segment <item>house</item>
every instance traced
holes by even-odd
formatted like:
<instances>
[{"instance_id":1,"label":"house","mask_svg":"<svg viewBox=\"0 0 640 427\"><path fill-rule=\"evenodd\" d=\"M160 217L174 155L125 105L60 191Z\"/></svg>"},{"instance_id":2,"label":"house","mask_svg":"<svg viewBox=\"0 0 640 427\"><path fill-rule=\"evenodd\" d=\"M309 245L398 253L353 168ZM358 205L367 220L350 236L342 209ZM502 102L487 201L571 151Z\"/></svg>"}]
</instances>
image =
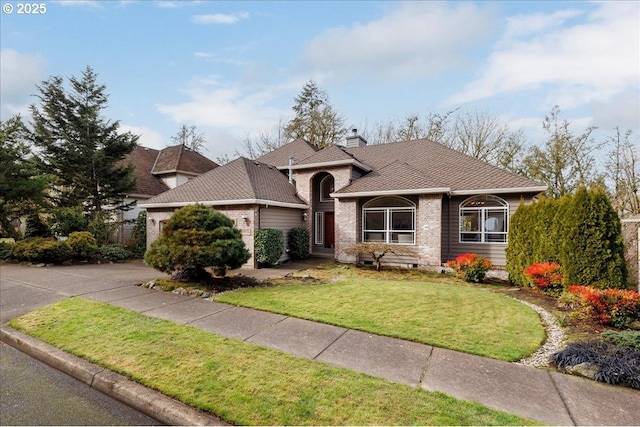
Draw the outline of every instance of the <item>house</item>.
<instances>
[{"instance_id":1,"label":"house","mask_svg":"<svg viewBox=\"0 0 640 427\"><path fill-rule=\"evenodd\" d=\"M371 145L354 130L343 146L332 146L319 150L301 139L293 141L255 160L239 158L182 185L145 201L142 205L148 211L147 238L148 244L158 237L163 224L177 208L197 202L214 207L230 217L241 231L248 249L253 253L253 237L256 230L263 228L278 228L286 234L291 228L303 226L309 230L312 254L330 257L342 262L368 262L366 258L358 259L345 253L345 248L354 243L371 241L413 246L417 257L385 257L384 261L403 266L427 268L436 267L464 252L473 252L489 257L495 265L504 265L509 219L522 201L529 202L547 187L458 152L438 143L426 139ZM256 267L255 259L250 259L247 266Z\"/></svg>"},{"instance_id":2,"label":"house","mask_svg":"<svg viewBox=\"0 0 640 427\"><path fill-rule=\"evenodd\" d=\"M132 206L130 210L122 211L118 220L123 222L114 238L119 242L124 243L128 241L133 227L133 223L141 210L140 203L152 197L167 191L219 166L220 165L181 144L158 150L146 147L138 146L122 160L122 164L133 164L134 170L135 188L126 197L123 202Z\"/></svg>"}]
</instances>

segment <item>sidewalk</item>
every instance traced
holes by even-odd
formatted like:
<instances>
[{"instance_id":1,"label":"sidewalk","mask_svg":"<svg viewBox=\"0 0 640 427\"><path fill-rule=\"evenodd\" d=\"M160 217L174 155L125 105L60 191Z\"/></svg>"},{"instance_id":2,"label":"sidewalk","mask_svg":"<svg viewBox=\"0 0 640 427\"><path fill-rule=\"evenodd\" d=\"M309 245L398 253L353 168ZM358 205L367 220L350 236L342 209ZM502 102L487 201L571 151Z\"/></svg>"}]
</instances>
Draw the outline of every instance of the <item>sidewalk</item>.
<instances>
[{"instance_id":1,"label":"sidewalk","mask_svg":"<svg viewBox=\"0 0 640 427\"><path fill-rule=\"evenodd\" d=\"M581 378L452 351L392 338L384 337L315 322L152 290L132 285L159 276L157 272L140 265L116 264L101 266L31 268L4 264L0 279L3 283L18 283L108 303L149 315L197 327L206 331L260 345L292 354L432 391L439 391L460 399L475 401L487 406L553 425L640 425L640 391L598 383ZM274 269L239 271L244 275L281 275L308 266L308 262L303 265L290 264Z\"/></svg>"}]
</instances>

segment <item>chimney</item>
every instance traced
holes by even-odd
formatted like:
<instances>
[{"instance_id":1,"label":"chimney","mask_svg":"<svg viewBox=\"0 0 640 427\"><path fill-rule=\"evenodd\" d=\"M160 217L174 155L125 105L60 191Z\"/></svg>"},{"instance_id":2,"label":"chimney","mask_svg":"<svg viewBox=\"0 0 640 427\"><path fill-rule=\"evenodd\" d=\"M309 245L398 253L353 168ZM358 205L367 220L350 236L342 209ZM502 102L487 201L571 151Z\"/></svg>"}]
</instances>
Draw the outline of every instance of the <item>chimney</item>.
<instances>
[{"instance_id":1,"label":"chimney","mask_svg":"<svg viewBox=\"0 0 640 427\"><path fill-rule=\"evenodd\" d=\"M367 145L367 141L359 135L358 136L358 132L356 128L352 129L352 134L346 138L346 147L349 148L360 147L365 146Z\"/></svg>"}]
</instances>

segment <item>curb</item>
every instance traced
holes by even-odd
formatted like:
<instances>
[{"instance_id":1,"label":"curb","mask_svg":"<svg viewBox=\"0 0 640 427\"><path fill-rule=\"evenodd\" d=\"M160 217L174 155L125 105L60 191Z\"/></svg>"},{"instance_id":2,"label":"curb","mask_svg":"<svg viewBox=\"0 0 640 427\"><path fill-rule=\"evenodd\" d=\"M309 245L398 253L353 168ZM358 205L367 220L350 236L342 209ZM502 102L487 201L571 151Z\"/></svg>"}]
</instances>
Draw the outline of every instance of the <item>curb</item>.
<instances>
[{"instance_id":1,"label":"curb","mask_svg":"<svg viewBox=\"0 0 640 427\"><path fill-rule=\"evenodd\" d=\"M123 403L166 425L213 425L220 426L229 424L214 416L210 415L144 386L112 371L107 370L76 356L67 353L41 341L3 325L0 329L0 341L5 343L54 368Z\"/></svg>"}]
</instances>

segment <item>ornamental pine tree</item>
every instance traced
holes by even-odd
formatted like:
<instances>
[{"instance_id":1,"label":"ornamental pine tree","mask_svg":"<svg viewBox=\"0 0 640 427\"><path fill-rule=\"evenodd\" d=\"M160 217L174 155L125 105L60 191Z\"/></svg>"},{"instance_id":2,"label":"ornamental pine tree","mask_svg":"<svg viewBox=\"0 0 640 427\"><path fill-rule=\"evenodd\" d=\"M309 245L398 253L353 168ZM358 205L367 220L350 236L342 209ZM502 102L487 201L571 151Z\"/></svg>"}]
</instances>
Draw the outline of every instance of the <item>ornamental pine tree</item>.
<instances>
[{"instance_id":1,"label":"ornamental pine tree","mask_svg":"<svg viewBox=\"0 0 640 427\"><path fill-rule=\"evenodd\" d=\"M226 270L238 268L244 264L251 256L246 249L240 232L234 225L233 221L221 213L212 208L199 204L195 204L178 209L166 223L160 237L151 244L144 258L146 264L162 272L173 274L174 278L187 279L201 279L209 276L205 269L212 266L218 275L224 276Z\"/></svg>"},{"instance_id":2,"label":"ornamental pine tree","mask_svg":"<svg viewBox=\"0 0 640 427\"><path fill-rule=\"evenodd\" d=\"M37 86L39 105L30 105L33 121L33 137L35 145L40 148L40 167L52 177L50 196L53 203L59 207L70 207L83 206L85 213L94 214L103 210L123 209L123 198L134 187L133 166L123 166L118 163L135 148L138 137L128 132L119 134L119 122L106 119L102 114L107 107L107 97L104 86L97 83L97 74L88 66L80 79L73 77L69 78L70 88L65 91L63 78L54 76Z\"/></svg>"}]
</instances>

